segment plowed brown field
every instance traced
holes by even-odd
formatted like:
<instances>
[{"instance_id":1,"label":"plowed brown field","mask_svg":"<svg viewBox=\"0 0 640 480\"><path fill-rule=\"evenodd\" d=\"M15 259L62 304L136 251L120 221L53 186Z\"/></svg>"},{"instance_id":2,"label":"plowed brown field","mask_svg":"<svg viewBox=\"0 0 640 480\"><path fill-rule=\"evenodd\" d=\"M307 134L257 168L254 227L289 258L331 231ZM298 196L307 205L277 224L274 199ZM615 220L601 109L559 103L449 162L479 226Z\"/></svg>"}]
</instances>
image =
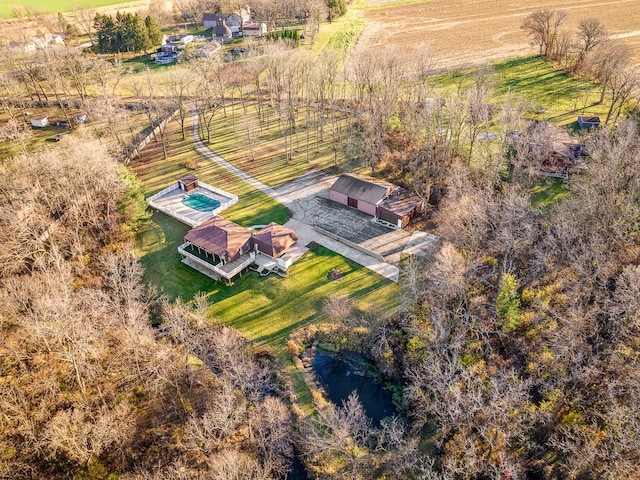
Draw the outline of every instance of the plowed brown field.
<instances>
[{"instance_id":1,"label":"plowed brown field","mask_svg":"<svg viewBox=\"0 0 640 480\"><path fill-rule=\"evenodd\" d=\"M640 62L640 0L567 0L563 1L537 0L451 0L400 1L369 0L367 9L361 13L367 24L358 42L358 48L378 50L388 45L396 46L400 54L410 61L411 51L416 45L425 44L433 54L437 68L452 68L486 63L516 56L537 53L536 49L530 45L526 33L519 28L523 20L531 12L544 8L565 9L569 17L564 29L575 30L581 18L596 17L604 23L611 35L630 46L636 59Z\"/></svg>"}]
</instances>

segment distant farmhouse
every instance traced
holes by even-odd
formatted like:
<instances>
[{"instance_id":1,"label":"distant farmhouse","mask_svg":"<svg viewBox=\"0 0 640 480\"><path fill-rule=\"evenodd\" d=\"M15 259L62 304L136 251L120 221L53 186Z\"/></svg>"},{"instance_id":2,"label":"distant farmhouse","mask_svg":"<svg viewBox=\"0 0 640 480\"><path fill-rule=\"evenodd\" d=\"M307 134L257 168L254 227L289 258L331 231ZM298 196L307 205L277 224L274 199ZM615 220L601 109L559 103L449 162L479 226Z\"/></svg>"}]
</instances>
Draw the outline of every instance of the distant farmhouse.
<instances>
[{"instance_id":1,"label":"distant farmhouse","mask_svg":"<svg viewBox=\"0 0 640 480\"><path fill-rule=\"evenodd\" d=\"M203 21L204 29L212 29L212 38L222 43L230 43L231 40L239 36L263 36L267 34L267 25L263 23L249 21L251 17L247 10L242 10L242 15L235 13L230 14L214 13L203 13Z\"/></svg>"},{"instance_id":2,"label":"distant farmhouse","mask_svg":"<svg viewBox=\"0 0 640 480\"><path fill-rule=\"evenodd\" d=\"M356 209L370 215L382 223L386 223L395 228L401 228L407 225L413 217L423 211L423 200L406 190L390 183L378 180L372 177L354 174L342 174L335 182L330 189L329 194L330 199L336 202Z\"/></svg>"}]
</instances>

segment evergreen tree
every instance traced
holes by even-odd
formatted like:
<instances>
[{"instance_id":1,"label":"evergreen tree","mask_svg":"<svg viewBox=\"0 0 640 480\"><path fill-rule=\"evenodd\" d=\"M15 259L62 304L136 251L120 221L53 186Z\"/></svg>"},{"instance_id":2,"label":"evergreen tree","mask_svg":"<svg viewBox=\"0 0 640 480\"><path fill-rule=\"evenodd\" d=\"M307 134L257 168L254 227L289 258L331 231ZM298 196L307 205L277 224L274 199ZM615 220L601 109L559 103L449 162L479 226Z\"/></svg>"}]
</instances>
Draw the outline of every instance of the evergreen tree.
<instances>
[{"instance_id":1,"label":"evergreen tree","mask_svg":"<svg viewBox=\"0 0 640 480\"><path fill-rule=\"evenodd\" d=\"M152 17L148 15L144 21L149 41L149 49L161 44L163 34L160 27L157 23Z\"/></svg>"},{"instance_id":2,"label":"evergreen tree","mask_svg":"<svg viewBox=\"0 0 640 480\"><path fill-rule=\"evenodd\" d=\"M97 14L94 21L95 26L98 38L98 48L101 53L136 52L149 49L160 44L162 37L162 33L157 23L152 17L148 16L143 20L138 14L116 12L115 20L112 16Z\"/></svg>"},{"instance_id":3,"label":"evergreen tree","mask_svg":"<svg viewBox=\"0 0 640 480\"><path fill-rule=\"evenodd\" d=\"M107 53L116 51L114 43L116 34L114 20L108 15L96 14L94 21L94 26L97 33L98 45L98 49L100 53Z\"/></svg>"}]
</instances>

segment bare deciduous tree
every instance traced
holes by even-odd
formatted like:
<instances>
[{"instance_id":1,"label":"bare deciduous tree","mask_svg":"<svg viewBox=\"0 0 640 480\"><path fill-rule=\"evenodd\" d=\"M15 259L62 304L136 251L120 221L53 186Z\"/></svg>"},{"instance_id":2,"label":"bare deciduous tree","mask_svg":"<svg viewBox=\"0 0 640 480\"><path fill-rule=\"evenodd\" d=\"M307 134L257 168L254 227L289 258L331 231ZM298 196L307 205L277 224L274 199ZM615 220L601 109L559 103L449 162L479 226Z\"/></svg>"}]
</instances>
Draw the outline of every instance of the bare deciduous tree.
<instances>
[{"instance_id":1,"label":"bare deciduous tree","mask_svg":"<svg viewBox=\"0 0 640 480\"><path fill-rule=\"evenodd\" d=\"M538 46L539 54L548 58L553 52L554 47L558 37L559 29L565 22L567 18L567 13L560 10L543 9L532 13L525 18L521 26L522 29L526 31L531 38L532 44Z\"/></svg>"}]
</instances>

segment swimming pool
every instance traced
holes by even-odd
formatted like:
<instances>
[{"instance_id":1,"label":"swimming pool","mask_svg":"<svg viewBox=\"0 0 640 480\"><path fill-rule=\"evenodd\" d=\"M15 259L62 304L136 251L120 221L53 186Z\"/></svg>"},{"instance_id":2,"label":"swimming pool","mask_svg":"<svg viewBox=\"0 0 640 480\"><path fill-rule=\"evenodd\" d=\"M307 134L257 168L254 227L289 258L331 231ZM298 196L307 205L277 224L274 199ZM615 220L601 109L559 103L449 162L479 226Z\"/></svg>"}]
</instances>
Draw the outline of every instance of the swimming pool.
<instances>
[{"instance_id":1,"label":"swimming pool","mask_svg":"<svg viewBox=\"0 0 640 480\"><path fill-rule=\"evenodd\" d=\"M198 193L194 193L183 198L182 202L184 205L196 210L204 212L209 212L219 207L220 205L220 201L205 195Z\"/></svg>"}]
</instances>

